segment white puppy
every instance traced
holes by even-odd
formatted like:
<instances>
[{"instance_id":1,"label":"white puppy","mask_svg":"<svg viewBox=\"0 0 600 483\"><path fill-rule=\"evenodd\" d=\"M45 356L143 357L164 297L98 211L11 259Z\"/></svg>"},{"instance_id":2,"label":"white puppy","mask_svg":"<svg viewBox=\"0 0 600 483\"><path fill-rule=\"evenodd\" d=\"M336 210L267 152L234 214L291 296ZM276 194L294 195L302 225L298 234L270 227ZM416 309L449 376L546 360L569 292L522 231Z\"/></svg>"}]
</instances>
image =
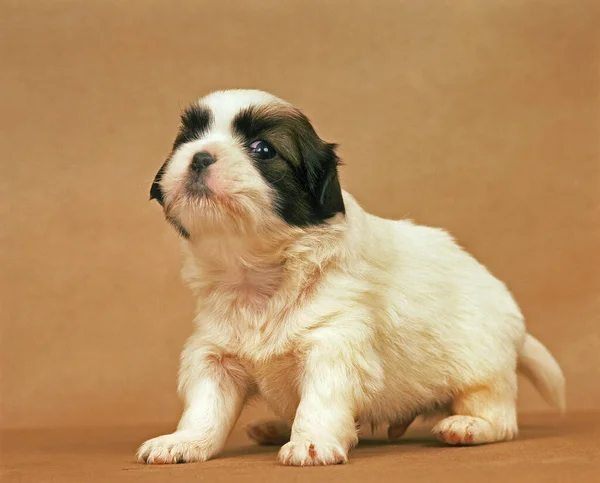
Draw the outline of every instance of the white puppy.
<instances>
[{"instance_id":1,"label":"white puppy","mask_svg":"<svg viewBox=\"0 0 600 483\"><path fill-rule=\"evenodd\" d=\"M178 389L186 407L176 432L146 441L138 451L138 460L148 463L170 463L208 460L220 453L247 399L260 395L281 420L252 425L247 433L258 442L283 444L278 461L289 466L343 463L358 439L358 426L389 424L389 437L399 437L416 416L442 411L446 416L432 430L439 439L450 444L479 444L512 439L517 433L517 369L523 372L552 404L564 409L564 379L558 364L543 345L526 332L522 314L504 284L458 246L445 231L366 214L353 197L340 189L335 146L320 140L306 117L295 107L265 92L247 90L215 92L186 109L171 155L157 175L150 191L180 234L185 261L183 272L197 299L195 331L182 352Z\"/></svg>"}]
</instances>

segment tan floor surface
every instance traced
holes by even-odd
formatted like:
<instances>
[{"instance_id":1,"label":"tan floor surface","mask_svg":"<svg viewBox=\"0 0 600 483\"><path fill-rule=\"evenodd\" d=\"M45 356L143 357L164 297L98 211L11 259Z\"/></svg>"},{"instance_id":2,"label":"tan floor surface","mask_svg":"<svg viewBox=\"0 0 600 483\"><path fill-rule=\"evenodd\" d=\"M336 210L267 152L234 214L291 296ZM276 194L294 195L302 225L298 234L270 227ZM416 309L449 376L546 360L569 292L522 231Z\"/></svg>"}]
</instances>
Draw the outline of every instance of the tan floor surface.
<instances>
[{"instance_id":1,"label":"tan floor surface","mask_svg":"<svg viewBox=\"0 0 600 483\"><path fill-rule=\"evenodd\" d=\"M169 430L165 427L121 428L9 431L2 432L3 475L1 481L6 483L53 482L122 482L143 481L149 483L168 481L184 483L194 481L224 482L249 481L262 483L326 481L330 483L344 482L407 481L514 482L600 482L600 413L572 414L557 420L555 415L549 414L524 415L521 419L521 436L514 442L474 447L446 447L436 442L423 426L413 428L398 442L392 444L377 436L363 441L352 453L348 464L334 467L306 468L280 467L275 460L277 448L256 446L248 442L240 427L232 435L226 451L221 457L205 463L157 466L135 464L134 453L137 446L144 439Z\"/></svg>"}]
</instances>

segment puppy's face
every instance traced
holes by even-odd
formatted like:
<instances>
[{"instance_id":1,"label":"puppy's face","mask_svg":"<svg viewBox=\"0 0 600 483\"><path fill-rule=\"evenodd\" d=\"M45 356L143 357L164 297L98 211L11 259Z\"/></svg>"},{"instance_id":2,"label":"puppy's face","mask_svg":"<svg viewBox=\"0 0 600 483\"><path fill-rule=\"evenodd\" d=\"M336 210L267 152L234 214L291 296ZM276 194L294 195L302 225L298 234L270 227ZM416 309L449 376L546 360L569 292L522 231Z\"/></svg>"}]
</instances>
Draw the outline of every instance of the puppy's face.
<instances>
[{"instance_id":1,"label":"puppy's face","mask_svg":"<svg viewBox=\"0 0 600 483\"><path fill-rule=\"evenodd\" d=\"M300 227L321 224L339 213L345 212L337 171L338 161L334 145L326 143L319 138L307 118L295 107L269 94L258 91L234 90L213 93L188 107L181 116L181 125L170 156L160 169L151 187L151 198L156 200L163 206L166 217L186 239L207 230L222 229L238 232L261 230L282 225Z\"/></svg>"}]
</instances>

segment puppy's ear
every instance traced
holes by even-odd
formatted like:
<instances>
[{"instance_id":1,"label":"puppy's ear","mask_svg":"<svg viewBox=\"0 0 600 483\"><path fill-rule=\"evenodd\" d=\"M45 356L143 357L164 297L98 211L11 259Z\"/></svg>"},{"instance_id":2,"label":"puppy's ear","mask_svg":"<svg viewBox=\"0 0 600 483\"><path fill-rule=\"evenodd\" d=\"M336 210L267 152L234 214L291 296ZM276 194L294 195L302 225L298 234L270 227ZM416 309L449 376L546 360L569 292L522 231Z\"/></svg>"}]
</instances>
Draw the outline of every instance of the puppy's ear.
<instances>
[{"instance_id":1,"label":"puppy's ear","mask_svg":"<svg viewBox=\"0 0 600 483\"><path fill-rule=\"evenodd\" d=\"M340 161L335 151L337 145L324 142L317 138L319 142L306 144L305 143L303 151L304 164L306 169L309 188L314 198L319 215L323 219L328 219L339 213L345 213L345 208L338 173L338 168Z\"/></svg>"},{"instance_id":2,"label":"puppy's ear","mask_svg":"<svg viewBox=\"0 0 600 483\"><path fill-rule=\"evenodd\" d=\"M166 161L161 167L155 177L150 189L150 200L155 199L160 205L164 207L164 202L163 193L161 188L159 184L166 168Z\"/></svg>"}]
</instances>

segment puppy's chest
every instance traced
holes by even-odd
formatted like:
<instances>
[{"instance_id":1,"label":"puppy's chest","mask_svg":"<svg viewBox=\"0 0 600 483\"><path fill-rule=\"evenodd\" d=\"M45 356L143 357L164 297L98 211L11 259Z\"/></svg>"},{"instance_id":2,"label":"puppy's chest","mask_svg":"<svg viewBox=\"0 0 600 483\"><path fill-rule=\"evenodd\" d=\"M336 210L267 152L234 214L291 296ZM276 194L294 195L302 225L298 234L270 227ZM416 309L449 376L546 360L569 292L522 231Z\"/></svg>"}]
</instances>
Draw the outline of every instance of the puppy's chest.
<instances>
[{"instance_id":1,"label":"puppy's chest","mask_svg":"<svg viewBox=\"0 0 600 483\"><path fill-rule=\"evenodd\" d=\"M291 350L290 352L259 362L242 358L242 363L246 370L253 380L260 395L275 410L284 418L292 417L299 401L299 384L303 368L302 355Z\"/></svg>"},{"instance_id":2,"label":"puppy's chest","mask_svg":"<svg viewBox=\"0 0 600 483\"><path fill-rule=\"evenodd\" d=\"M222 309L229 312L233 317L238 312L242 311L248 314L257 316L266 310L270 300L281 282L281 272L275 268L267 267L257 270L253 270L237 266L211 275L208 280L205 293L211 298L213 302L222 305Z\"/></svg>"},{"instance_id":3,"label":"puppy's chest","mask_svg":"<svg viewBox=\"0 0 600 483\"><path fill-rule=\"evenodd\" d=\"M296 345L302 331L314 319L308 314L310 310L308 305L299 301L297 291L287 291L278 286L280 274L276 271L265 271L261 273L247 272L242 275L231 274L229 278L214 278L199 301L199 306L204 308L198 316L199 320L207 322L206 329L211 331L221 342L223 349L237 356L257 361L266 360L274 356L281 356Z\"/></svg>"},{"instance_id":4,"label":"puppy's chest","mask_svg":"<svg viewBox=\"0 0 600 483\"><path fill-rule=\"evenodd\" d=\"M291 349L301 344L302 325L299 321L299 311L292 306L283 303L274 308L267 304L267 310L257 312L246 310L231 310L228 317L224 323L227 327L226 331L228 335L225 349L241 358L255 362L257 368L265 368L273 365L277 367L282 364L289 365L294 358L288 353ZM257 361L273 360L275 358L274 362L263 365Z\"/></svg>"}]
</instances>

